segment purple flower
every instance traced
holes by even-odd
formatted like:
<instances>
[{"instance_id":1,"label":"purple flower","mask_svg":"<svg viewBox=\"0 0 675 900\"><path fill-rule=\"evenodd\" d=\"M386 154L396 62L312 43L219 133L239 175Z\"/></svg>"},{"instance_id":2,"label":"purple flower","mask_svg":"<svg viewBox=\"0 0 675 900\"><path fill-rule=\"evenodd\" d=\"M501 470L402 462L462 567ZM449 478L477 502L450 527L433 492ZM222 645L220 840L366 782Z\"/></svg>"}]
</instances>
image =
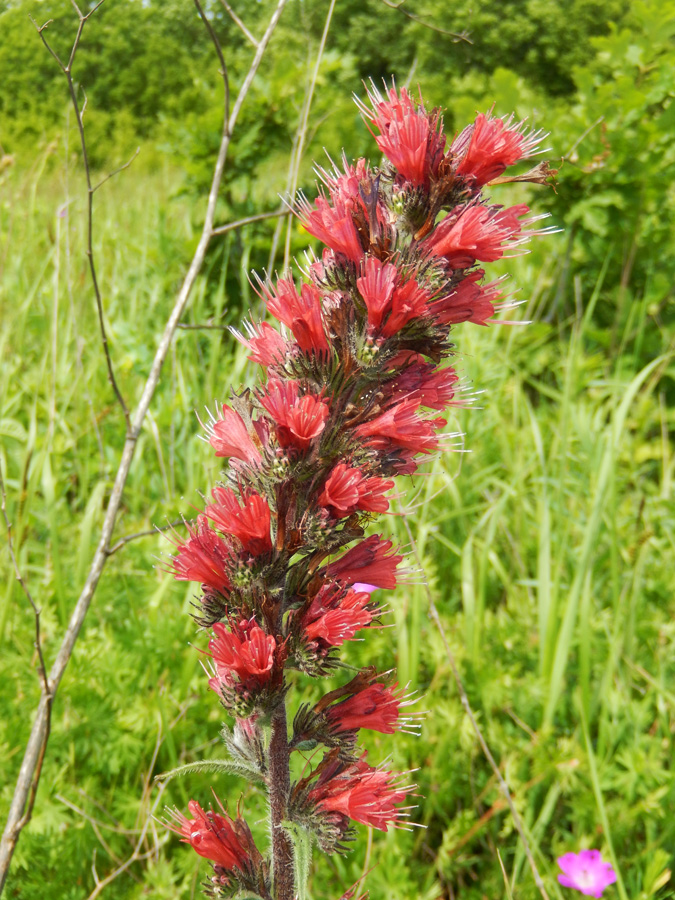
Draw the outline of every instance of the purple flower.
<instances>
[{"instance_id":1,"label":"purple flower","mask_svg":"<svg viewBox=\"0 0 675 900\"><path fill-rule=\"evenodd\" d=\"M610 863L603 862L600 851L596 850L583 850L578 853L567 853L556 860L563 873L557 877L561 885L580 891L584 895L600 898L605 888L616 881L616 874Z\"/></svg>"},{"instance_id":2,"label":"purple flower","mask_svg":"<svg viewBox=\"0 0 675 900\"><path fill-rule=\"evenodd\" d=\"M357 592L361 592L372 593L373 591L378 589L378 586L376 585L365 583L357 583L359 582L353 584L353 590Z\"/></svg>"}]
</instances>

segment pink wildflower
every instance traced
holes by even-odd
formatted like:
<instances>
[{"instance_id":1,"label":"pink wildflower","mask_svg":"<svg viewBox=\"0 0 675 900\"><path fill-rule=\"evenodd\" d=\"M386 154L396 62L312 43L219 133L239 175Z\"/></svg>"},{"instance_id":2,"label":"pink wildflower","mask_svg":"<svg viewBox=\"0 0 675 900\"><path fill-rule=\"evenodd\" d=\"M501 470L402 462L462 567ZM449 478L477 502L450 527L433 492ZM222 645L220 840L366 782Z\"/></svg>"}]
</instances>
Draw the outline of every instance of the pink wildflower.
<instances>
[{"instance_id":1,"label":"pink wildflower","mask_svg":"<svg viewBox=\"0 0 675 900\"><path fill-rule=\"evenodd\" d=\"M582 850L578 854L572 853L565 854L557 859L557 863L564 874L558 876L558 880L562 885L579 891L584 895L600 898L605 888L617 881L616 874L610 863L604 863L599 850Z\"/></svg>"}]
</instances>

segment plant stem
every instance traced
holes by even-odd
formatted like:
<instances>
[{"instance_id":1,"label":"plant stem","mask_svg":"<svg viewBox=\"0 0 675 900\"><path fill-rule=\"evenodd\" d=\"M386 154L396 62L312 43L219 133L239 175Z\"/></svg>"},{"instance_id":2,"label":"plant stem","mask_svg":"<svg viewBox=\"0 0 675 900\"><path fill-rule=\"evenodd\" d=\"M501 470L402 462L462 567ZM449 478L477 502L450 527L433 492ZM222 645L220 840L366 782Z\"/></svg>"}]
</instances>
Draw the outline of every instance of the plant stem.
<instances>
[{"instance_id":1,"label":"plant stem","mask_svg":"<svg viewBox=\"0 0 675 900\"><path fill-rule=\"evenodd\" d=\"M285 699L277 707L272 718L271 735L269 751L270 790L269 795L270 803L274 883L274 900L294 900L293 848L289 838L281 824L287 817L287 808L290 789L290 753L289 749Z\"/></svg>"}]
</instances>

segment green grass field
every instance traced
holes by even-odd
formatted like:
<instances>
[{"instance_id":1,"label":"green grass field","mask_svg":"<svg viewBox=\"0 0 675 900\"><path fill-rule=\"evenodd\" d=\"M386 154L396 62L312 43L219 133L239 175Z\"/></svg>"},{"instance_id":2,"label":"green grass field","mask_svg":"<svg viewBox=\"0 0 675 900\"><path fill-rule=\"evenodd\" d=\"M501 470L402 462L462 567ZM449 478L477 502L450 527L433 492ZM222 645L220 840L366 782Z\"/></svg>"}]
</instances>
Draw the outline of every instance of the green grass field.
<instances>
[{"instance_id":1,"label":"green grass field","mask_svg":"<svg viewBox=\"0 0 675 900\"><path fill-rule=\"evenodd\" d=\"M671 333L641 300L611 333L598 331L593 312L600 296L622 308L627 299L603 295L602 279L563 281L565 236L537 243L531 255L502 264L520 290L527 327L457 328L458 365L479 395L474 406L451 415L447 431L462 431L461 448L434 461L413 487L402 481L399 508L383 527L409 548L408 522L422 566L393 596L386 627L347 647L348 662L398 668L399 680L417 690L426 715L420 737L372 735L371 757L418 770L420 830L382 834L361 828L355 852L343 858L317 859L312 888L316 900L338 898L367 869L371 900L471 900L540 897L508 809L460 702L441 635L428 616L428 581L476 717L513 794L550 899L571 896L557 885L555 856L584 847L599 847L620 875L606 896L634 900L672 897L675 841L673 746L675 727L675 527ZM188 615L194 589L175 582L161 567L171 547L164 536L150 535L126 544L110 559L55 704L49 747L32 821L19 842L7 891L19 900L82 900L137 850L137 858L100 893L110 899L195 897L208 866L148 818L158 793L152 777L183 762L218 755L221 710L208 693L196 648L206 646ZM0 453L19 564L42 610L43 650L52 660L88 569L123 440L123 423L106 378L83 242L84 216L80 171L54 146L26 169L4 172L0 300ZM124 171L97 195L95 246L114 361L125 396L136 400L197 233L201 207L180 191L180 173L161 167ZM197 412L255 374L226 331L185 329L178 332L134 459L116 532L119 538L188 515L219 476L216 462L198 436ZM0 810L4 821L39 692L30 609L11 572L4 532L0 541ZM238 321L246 293L246 231L213 256L192 297L184 322ZM261 835L265 833L261 796L236 778L220 778L214 787L234 805L240 798ZM209 777L195 774L169 784L161 804L208 800ZM237 298L226 295L226 274L244 285ZM645 358L646 347L661 347L659 354Z\"/></svg>"}]
</instances>

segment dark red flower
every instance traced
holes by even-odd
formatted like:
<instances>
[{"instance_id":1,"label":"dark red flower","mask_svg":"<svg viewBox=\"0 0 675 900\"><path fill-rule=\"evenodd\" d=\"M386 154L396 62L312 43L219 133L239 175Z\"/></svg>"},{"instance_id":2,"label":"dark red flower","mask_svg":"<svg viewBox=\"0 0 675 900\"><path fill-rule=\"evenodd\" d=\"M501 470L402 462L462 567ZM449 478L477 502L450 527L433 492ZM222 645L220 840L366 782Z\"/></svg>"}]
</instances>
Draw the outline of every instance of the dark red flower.
<instances>
[{"instance_id":1,"label":"dark red flower","mask_svg":"<svg viewBox=\"0 0 675 900\"><path fill-rule=\"evenodd\" d=\"M368 626L372 621L376 612L369 607L371 603L370 593L350 590L345 593L335 586L323 588L313 600L302 620L302 624L306 638L310 641L320 641L329 646L339 646L354 636L357 631Z\"/></svg>"},{"instance_id":2,"label":"dark red flower","mask_svg":"<svg viewBox=\"0 0 675 900\"><path fill-rule=\"evenodd\" d=\"M205 516L198 516L196 527L188 527L190 537L188 541L177 543L177 553L172 559L172 569L176 579L197 582L222 593L228 593L231 587L230 574L232 559L231 549L208 524Z\"/></svg>"},{"instance_id":3,"label":"dark red flower","mask_svg":"<svg viewBox=\"0 0 675 900\"><path fill-rule=\"evenodd\" d=\"M399 716L405 692L376 682L327 709L324 716L337 732L365 728L383 733L390 734L401 728L404 722Z\"/></svg>"},{"instance_id":4,"label":"dark red flower","mask_svg":"<svg viewBox=\"0 0 675 900\"><path fill-rule=\"evenodd\" d=\"M386 832L389 826L401 827L407 815L406 809L395 806L406 799L412 789L411 785L402 785L400 781L402 777L381 769L372 768L362 759L334 773L329 768L319 778L316 786L309 792L309 799L315 803L318 809L328 812L337 812L363 824L369 825Z\"/></svg>"},{"instance_id":5,"label":"dark red flower","mask_svg":"<svg viewBox=\"0 0 675 900\"><path fill-rule=\"evenodd\" d=\"M360 582L371 584L381 588L392 589L396 586L396 570L403 557L394 553L390 553L393 545L391 541L381 539L380 535L371 535L328 566L326 570L328 576L349 584Z\"/></svg>"},{"instance_id":6,"label":"dark red flower","mask_svg":"<svg viewBox=\"0 0 675 900\"><path fill-rule=\"evenodd\" d=\"M427 420L416 414L420 404L417 399L407 398L397 403L375 418L357 427L355 431L358 436L365 438L367 445L381 451L385 452L393 447L400 447L418 453L430 453L438 448L438 439L434 430L445 425L445 419Z\"/></svg>"},{"instance_id":7,"label":"dark red flower","mask_svg":"<svg viewBox=\"0 0 675 900\"><path fill-rule=\"evenodd\" d=\"M176 809L167 811L173 822L166 822L167 827L181 836L182 841L190 844L198 854L227 870L244 869L250 859L252 849L257 854L251 833L243 819L238 817L235 821L227 814L220 800L216 797L222 813L211 810L205 812L197 801L191 800L187 806L193 818L188 818Z\"/></svg>"},{"instance_id":8,"label":"dark red flower","mask_svg":"<svg viewBox=\"0 0 675 900\"><path fill-rule=\"evenodd\" d=\"M323 490L319 498L319 505L330 509L334 516L341 518L352 514L357 510L380 512L387 512L389 505L385 493L394 487L394 482L374 476L366 478L360 469L349 466L344 463L339 463L333 469L325 483Z\"/></svg>"},{"instance_id":9,"label":"dark red flower","mask_svg":"<svg viewBox=\"0 0 675 900\"><path fill-rule=\"evenodd\" d=\"M216 638L209 642L209 652L215 664L216 677L210 680L209 685L218 693L221 683L227 686L235 684L232 674L236 674L243 685L248 688L259 688L270 680L274 663L276 644L275 637L266 634L256 623L243 621L233 628L229 628L222 622L214 623L213 628Z\"/></svg>"},{"instance_id":10,"label":"dark red flower","mask_svg":"<svg viewBox=\"0 0 675 900\"><path fill-rule=\"evenodd\" d=\"M245 550L256 555L266 552L272 548L270 534L271 514L269 506L265 498L254 492L250 492L241 500L231 488L215 487L212 493L216 502L206 507L206 514L224 534L231 534L240 540Z\"/></svg>"},{"instance_id":11,"label":"dark red flower","mask_svg":"<svg viewBox=\"0 0 675 900\"><path fill-rule=\"evenodd\" d=\"M481 325L488 325L495 312L495 305L502 297L499 283L495 282L487 285L481 285L477 283L484 275L483 270L477 270L466 276L451 293L436 299L429 305L429 310L439 324L446 325L469 321Z\"/></svg>"},{"instance_id":12,"label":"dark red flower","mask_svg":"<svg viewBox=\"0 0 675 900\"><path fill-rule=\"evenodd\" d=\"M497 209L479 205L470 206L462 211L458 216L451 214L439 223L431 234L424 242L424 247L434 255L444 257L452 268L461 269L472 266L476 260L485 261L494 261L502 257L506 247L516 246L523 225L517 219L530 210L526 205L522 204L505 209Z\"/></svg>"},{"instance_id":13,"label":"dark red flower","mask_svg":"<svg viewBox=\"0 0 675 900\"><path fill-rule=\"evenodd\" d=\"M453 405L459 379L454 369L450 367L439 369L416 354L409 354L410 362L403 371L389 387L392 396L402 396L413 400L421 406L428 408L441 410Z\"/></svg>"},{"instance_id":14,"label":"dark red flower","mask_svg":"<svg viewBox=\"0 0 675 900\"><path fill-rule=\"evenodd\" d=\"M260 395L260 402L277 424L277 433L282 447L293 446L299 449L306 449L314 438L321 434L324 429L326 420L329 414L329 409L326 401L311 394L300 396L297 381L270 379Z\"/></svg>"},{"instance_id":15,"label":"dark red flower","mask_svg":"<svg viewBox=\"0 0 675 900\"><path fill-rule=\"evenodd\" d=\"M369 327L374 331L380 331L385 338L395 334L413 318L427 314L430 293L413 279L401 283L397 267L390 263L384 263L375 257L368 257L363 268L363 274L357 281L357 287L367 308Z\"/></svg>"}]
</instances>

